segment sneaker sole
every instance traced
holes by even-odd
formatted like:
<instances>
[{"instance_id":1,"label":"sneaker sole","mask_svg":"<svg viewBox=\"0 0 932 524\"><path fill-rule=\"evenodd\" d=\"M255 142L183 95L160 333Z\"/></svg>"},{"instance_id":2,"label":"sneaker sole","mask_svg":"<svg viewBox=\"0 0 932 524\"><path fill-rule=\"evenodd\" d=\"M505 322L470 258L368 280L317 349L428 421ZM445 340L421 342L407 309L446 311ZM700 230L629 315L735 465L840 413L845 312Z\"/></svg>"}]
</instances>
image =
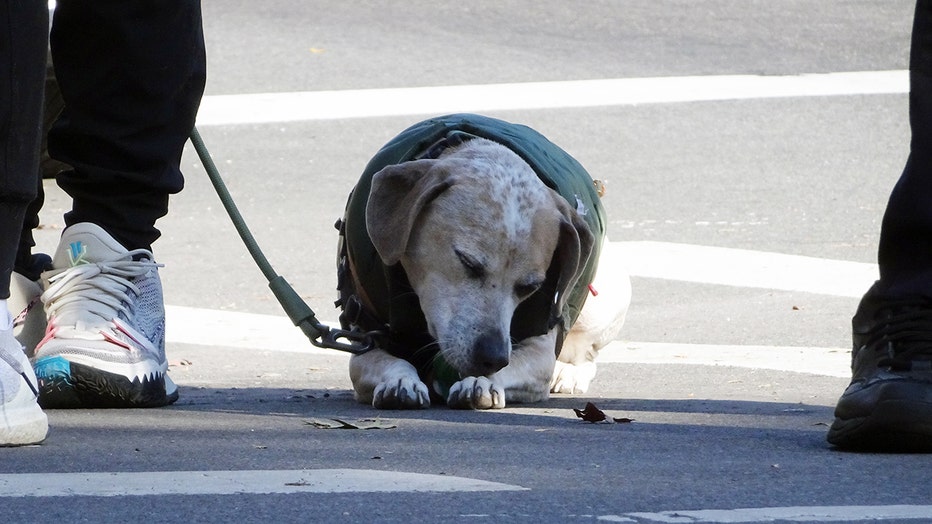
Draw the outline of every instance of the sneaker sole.
<instances>
[{"instance_id":1,"label":"sneaker sole","mask_svg":"<svg viewBox=\"0 0 932 524\"><path fill-rule=\"evenodd\" d=\"M0 424L0 447L20 446L38 444L45 440L48 432L48 422L46 414L34 403L30 406L14 409L5 406L1 414L3 420ZM9 420L16 420L16 424L8 424Z\"/></svg>"},{"instance_id":2,"label":"sneaker sole","mask_svg":"<svg viewBox=\"0 0 932 524\"><path fill-rule=\"evenodd\" d=\"M87 365L71 362L61 357L51 357L39 360L34 364L39 386L39 405L44 408L60 409L77 408L138 408L161 407L174 403L178 398L177 389L165 373L151 379L147 378L130 380L125 376L104 371Z\"/></svg>"},{"instance_id":3,"label":"sneaker sole","mask_svg":"<svg viewBox=\"0 0 932 524\"><path fill-rule=\"evenodd\" d=\"M925 453L932 452L932 400L928 399L930 384L904 382L888 384L877 393L886 398L875 400L870 415L845 419L836 418L829 430L827 437L828 442L842 450L859 451L908 453Z\"/></svg>"}]
</instances>

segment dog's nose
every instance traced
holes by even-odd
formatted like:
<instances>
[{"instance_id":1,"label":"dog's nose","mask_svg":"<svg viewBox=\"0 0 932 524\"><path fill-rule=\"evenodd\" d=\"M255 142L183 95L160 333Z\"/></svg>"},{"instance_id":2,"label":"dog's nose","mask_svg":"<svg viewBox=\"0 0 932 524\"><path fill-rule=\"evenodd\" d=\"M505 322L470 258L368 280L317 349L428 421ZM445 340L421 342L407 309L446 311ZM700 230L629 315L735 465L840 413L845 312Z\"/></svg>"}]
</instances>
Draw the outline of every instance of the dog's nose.
<instances>
[{"instance_id":1,"label":"dog's nose","mask_svg":"<svg viewBox=\"0 0 932 524\"><path fill-rule=\"evenodd\" d=\"M498 371L509 364L510 340L507 334L503 334L499 332L487 332L479 337L476 341L473 348L473 362L476 369L474 374L480 376L489 375Z\"/></svg>"}]
</instances>

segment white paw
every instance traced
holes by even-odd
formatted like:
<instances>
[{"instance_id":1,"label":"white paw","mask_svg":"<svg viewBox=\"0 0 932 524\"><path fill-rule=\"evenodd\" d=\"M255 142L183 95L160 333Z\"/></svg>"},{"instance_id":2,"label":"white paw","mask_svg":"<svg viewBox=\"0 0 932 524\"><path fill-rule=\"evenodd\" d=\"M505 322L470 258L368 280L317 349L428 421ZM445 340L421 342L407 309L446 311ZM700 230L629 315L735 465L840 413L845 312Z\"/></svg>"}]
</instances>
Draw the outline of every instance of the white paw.
<instances>
[{"instance_id":1,"label":"white paw","mask_svg":"<svg viewBox=\"0 0 932 524\"><path fill-rule=\"evenodd\" d=\"M560 393L581 394L587 391L591 382L594 378L596 373L596 364L593 362L588 362L578 365L557 361L554 368L550 391L554 393Z\"/></svg>"},{"instance_id":2,"label":"white paw","mask_svg":"<svg viewBox=\"0 0 932 524\"><path fill-rule=\"evenodd\" d=\"M430 406L429 393L426 385L418 380L405 377L394 381L381 383L374 389L372 405L379 409L422 409Z\"/></svg>"},{"instance_id":3,"label":"white paw","mask_svg":"<svg viewBox=\"0 0 932 524\"><path fill-rule=\"evenodd\" d=\"M467 377L452 385L447 400L447 406L456 409L500 409L505 407L505 391L486 377Z\"/></svg>"}]
</instances>

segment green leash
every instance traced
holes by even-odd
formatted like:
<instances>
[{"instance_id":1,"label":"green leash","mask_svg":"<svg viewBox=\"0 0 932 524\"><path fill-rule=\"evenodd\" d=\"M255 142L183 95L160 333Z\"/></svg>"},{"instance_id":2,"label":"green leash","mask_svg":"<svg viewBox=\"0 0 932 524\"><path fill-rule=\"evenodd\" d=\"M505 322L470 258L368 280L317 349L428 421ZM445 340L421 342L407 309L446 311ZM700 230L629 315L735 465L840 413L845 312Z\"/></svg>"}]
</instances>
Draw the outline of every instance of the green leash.
<instances>
[{"instance_id":1,"label":"green leash","mask_svg":"<svg viewBox=\"0 0 932 524\"><path fill-rule=\"evenodd\" d=\"M374 348L373 332L351 331L331 328L319 322L311 308L305 303L283 277L277 274L263 254L237 208L196 128L193 128L190 139L222 203L247 249L267 280L271 290L289 318L307 336L311 343L318 347L338 350L356 354L362 354Z\"/></svg>"}]
</instances>

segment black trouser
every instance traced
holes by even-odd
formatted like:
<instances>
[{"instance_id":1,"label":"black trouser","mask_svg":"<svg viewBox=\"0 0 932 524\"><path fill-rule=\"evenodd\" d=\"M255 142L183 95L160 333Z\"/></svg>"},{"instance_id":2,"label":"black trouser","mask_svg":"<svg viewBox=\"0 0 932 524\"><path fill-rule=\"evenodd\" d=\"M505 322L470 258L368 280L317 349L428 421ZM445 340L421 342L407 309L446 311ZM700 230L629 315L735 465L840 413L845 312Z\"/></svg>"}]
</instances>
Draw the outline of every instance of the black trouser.
<instances>
[{"instance_id":1,"label":"black trouser","mask_svg":"<svg viewBox=\"0 0 932 524\"><path fill-rule=\"evenodd\" d=\"M873 294L883 298L900 298L920 295L932 298L932 0L918 0L915 11L911 43L909 111L912 136L909 156L905 168L892 193L882 222L878 257L881 277L873 289Z\"/></svg>"},{"instance_id":2,"label":"black trouser","mask_svg":"<svg viewBox=\"0 0 932 524\"><path fill-rule=\"evenodd\" d=\"M36 198L38 183L38 154L41 133L43 89L46 72L48 9L45 0L4 0L0 7L0 298L8 298L10 277L16 261L24 220L29 204Z\"/></svg>"},{"instance_id":3,"label":"black trouser","mask_svg":"<svg viewBox=\"0 0 932 524\"><path fill-rule=\"evenodd\" d=\"M48 136L50 155L74 168L58 175L58 183L73 199L72 210L64 216L66 225L89 221L101 226L128 248L148 248L159 235L154 222L167 213L168 195L182 190L183 180L179 167L182 150L193 125L206 78L206 63L199 0L58 0L51 35L51 48L57 79L66 107ZM24 150L17 152L16 159L0 164L0 208L9 207L0 226L0 298L8 295L10 243L19 244L19 263L25 263L33 243L29 229L38 222L35 214L19 219L36 190L39 116L34 97L41 97L44 84L47 4L44 0L5 0L8 11L28 9L0 22L0 31L26 34L30 44L0 50L4 75L12 63L28 65L29 73L13 71L0 89L14 91L0 93L6 111L15 114L10 135L28 136ZM26 234L10 234L7 222L25 223Z\"/></svg>"}]
</instances>

